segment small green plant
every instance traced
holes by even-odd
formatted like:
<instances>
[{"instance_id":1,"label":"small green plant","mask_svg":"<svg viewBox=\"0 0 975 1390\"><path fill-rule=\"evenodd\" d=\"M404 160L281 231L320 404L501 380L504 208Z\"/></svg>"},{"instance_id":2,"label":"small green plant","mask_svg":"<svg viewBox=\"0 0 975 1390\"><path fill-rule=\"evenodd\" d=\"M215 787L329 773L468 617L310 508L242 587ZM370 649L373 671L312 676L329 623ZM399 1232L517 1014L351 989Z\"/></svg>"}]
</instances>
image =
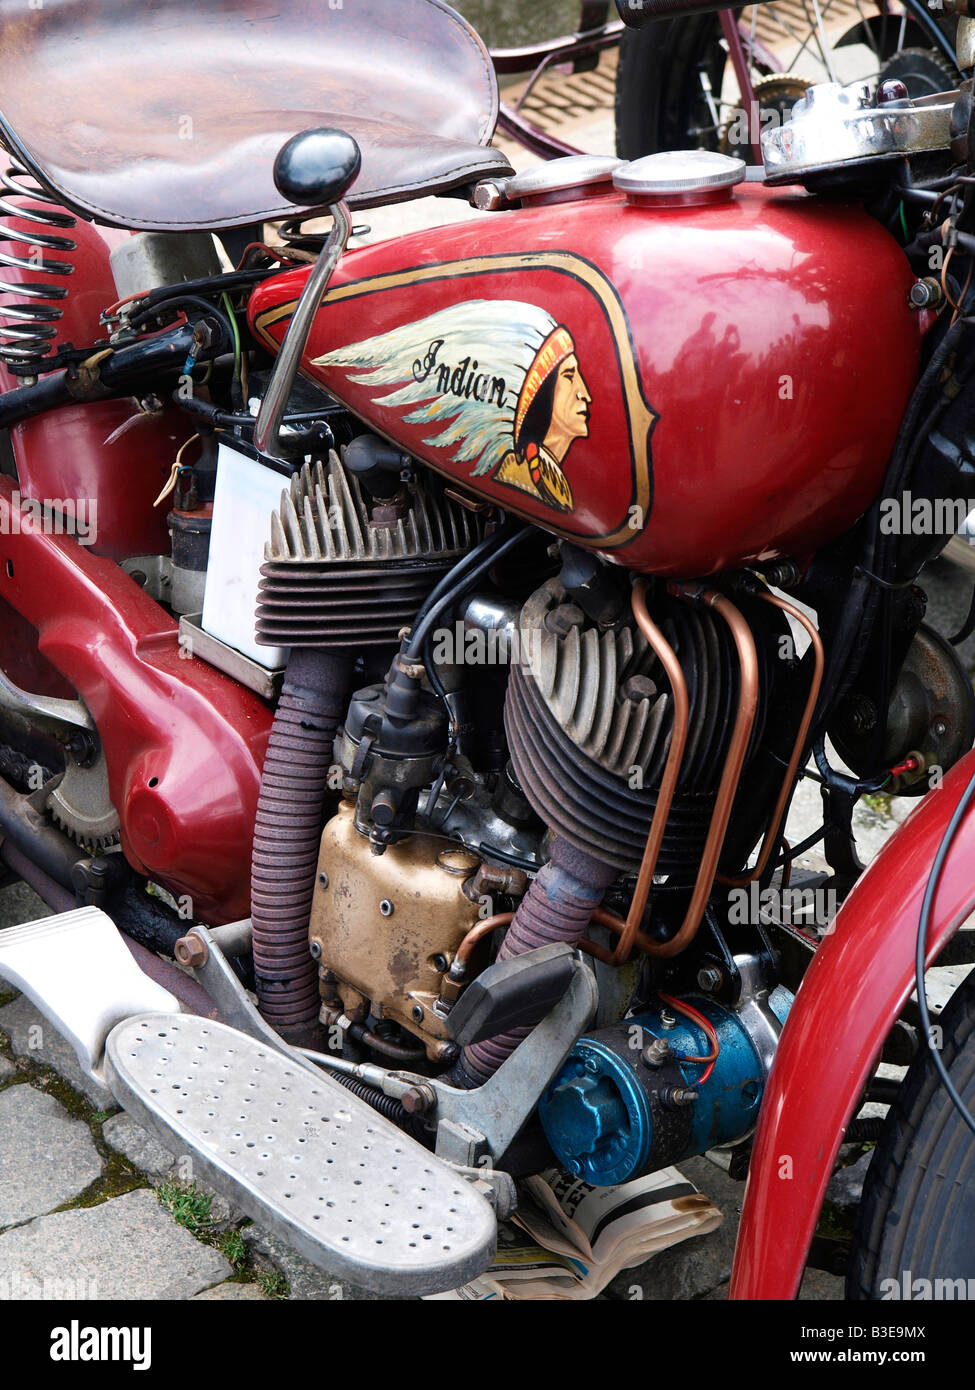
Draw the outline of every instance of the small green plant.
<instances>
[{"instance_id":1,"label":"small green plant","mask_svg":"<svg viewBox=\"0 0 975 1390\"><path fill-rule=\"evenodd\" d=\"M221 1239L219 1248L224 1256L232 1266L237 1273L247 1264L247 1249L243 1237L239 1231L233 1230L225 1234Z\"/></svg>"},{"instance_id":2,"label":"small green plant","mask_svg":"<svg viewBox=\"0 0 975 1390\"><path fill-rule=\"evenodd\" d=\"M258 1276L258 1284L267 1297L273 1299L284 1299L288 1296L289 1288L286 1278L278 1271L262 1271Z\"/></svg>"},{"instance_id":3,"label":"small green plant","mask_svg":"<svg viewBox=\"0 0 975 1390\"><path fill-rule=\"evenodd\" d=\"M173 1217L175 1221L195 1235L206 1235L217 1223L211 1216L212 1197L200 1191L195 1185L176 1182L163 1182L157 1189L157 1197L160 1203Z\"/></svg>"},{"instance_id":4,"label":"small green plant","mask_svg":"<svg viewBox=\"0 0 975 1390\"><path fill-rule=\"evenodd\" d=\"M889 815L891 808L891 795L881 792L867 793L863 795L862 800L866 806L878 814L883 815Z\"/></svg>"}]
</instances>

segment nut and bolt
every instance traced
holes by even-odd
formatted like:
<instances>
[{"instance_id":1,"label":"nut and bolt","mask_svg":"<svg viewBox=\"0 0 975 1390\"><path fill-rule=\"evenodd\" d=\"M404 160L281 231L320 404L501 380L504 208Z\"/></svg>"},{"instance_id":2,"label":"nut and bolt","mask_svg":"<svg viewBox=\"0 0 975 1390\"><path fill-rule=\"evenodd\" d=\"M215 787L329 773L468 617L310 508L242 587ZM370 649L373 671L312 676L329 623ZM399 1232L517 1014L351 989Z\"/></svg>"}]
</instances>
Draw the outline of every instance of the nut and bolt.
<instances>
[{"instance_id":1,"label":"nut and bolt","mask_svg":"<svg viewBox=\"0 0 975 1390\"><path fill-rule=\"evenodd\" d=\"M662 1038L654 1038L643 1051L642 1059L645 1065L652 1068L659 1068L671 1054L671 1048L669 1042Z\"/></svg>"},{"instance_id":2,"label":"nut and bolt","mask_svg":"<svg viewBox=\"0 0 975 1390\"><path fill-rule=\"evenodd\" d=\"M700 989L707 993L714 993L720 988L723 982L723 975L721 969L714 965L705 965L700 968L697 974L697 983Z\"/></svg>"},{"instance_id":3,"label":"nut and bolt","mask_svg":"<svg viewBox=\"0 0 975 1390\"><path fill-rule=\"evenodd\" d=\"M316 940L312 940L309 945L309 951L312 959L319 960L322 955L322 948L320 942Z\"/></svg>"},{"instance_id":4,"label":"nut and bolt","mask_svg":"<svg viewBox=\"0 0 975 1390\"><path fill-rule=\"evenodd\" d=\"M414 1022L421 1023L424 1018L424 1011L422 1007L418 1005L414 1005L411 1010L411 1016Z\"/></svg>"},{"instance_id":5,"label":"nut and bolt","mask_svg":"<svg viewBox=\"0 0 975 1390\"><path fill-rule=\"evenodd\" d=\"M661 1092L661 1100L666 1107L683 1107L693 1104L698 1098L698 1092L692 1089L679 1087L666 1087Z\"/></svg>"},{"instance_id":6,"label":"nut and bolt","mask_svg":"<svg viewBox=\"0 0 975 1390\"><path fill-rule=\"evenodd\" d=\"M327 873L323 872L319 874L318 879L319 884L323 889L328 887L329 883L329 879Z\"/></svg>"},{"instance_id":7,"label":"nut and bolt","mask_svg":"<svg viewBox=\"0 0 975 1390\"><path fill-rule=\"evenodd\" d=\"M670 1030L676 1027L677 1020L674 1014L670 1012L667 1008L660 1009L659 1018L660 1025L665 1029Z\"/></svg>"},{"instance_id":8,"label":"nut and bolt","mask_svg":"<svg viewBox=\"0 0 975 1390\"><path fill-rule=\"evenodd\" d=\"M909 90L902 80L896 79L886 79L878 85L876 96L876 104L878 108L896 102L906 102L909 96Z\"/></svg>"},{"instance_id":9,"label":"nut and bolt","mask_svg":"<svg viewBox=\"0 0 975 1390\"><path fill-rule=\"evenodd\" d=\"M436 1102L436 1095L432 1088L424 1085L417 1085L409 1088L401 1094L400 1101L406 1113L423 1115L433 1108Z\"/></svg>"},{"instance_id":10,"label":"nut and bolt","mask_svg":"<svg viewBox=\"0 0 975 1390\"><path fill-rule=\"evenodd\" d=\"M393 903L387 899L382 899L379 905L379 910L382 916L387 917L393 916L394 908Z\"/></svg>"},{"instance_id":11,"label":"nut and bolt","mask_svg":"<svg viewBox=\"0 0 975 1390\"><path fill-rule=\"evenodd\" d=\"M432 963L434 968L437 972L442 974L447 971L449 964L447 957L441 953L434 955Z\"/></svg>"},{"instance_id":12,"label":"nut and bolt","mask_svg":"<svg viewBox=\"0 0 975 1390\"><path fill-rule=\"evenodd\" d=\"M582 610L578 605L570 603L564 603L552 610L545 616L544 625L547 630L559 636L566 636L574 629L583 627L585 620L585 616Z\"/></svg>"},{"instance_id":13,"label":"nut and bolt","mask_svg":"<svg viewBox=\"0 0 975 1390\"><path fill-rule=\"evenodd\" d=\"M204 942L194 935L188 935L178 940L174 947L174 956L179 964L188 968L197 968L206 964L208 957L208 950Z\"/></svg>"},{"instance_id":14,"label":"nut and bolt","mask_svg":"<svg viewBox=\"0 0 975 1390\"><path fill-rule=\"evenodd\" d=\"M908 296L910 306L917 309L938 307L944 300L943 290L938 280L933 277L926 277L917 281L911 286Z\"/></svg>"},{"instance_id":15,"label":"nut and bolt","mask_svg":"<svg viewBox=\"0 0 975 1390\"><path fill-rule=\"evenodd\" d=\"M634 675L625 680L620 689L620 693L623 699L630 703L638 705L644 701L653 699L657 694L657 687L654 681L645 675Z\"/></svg>"}]
</instances>

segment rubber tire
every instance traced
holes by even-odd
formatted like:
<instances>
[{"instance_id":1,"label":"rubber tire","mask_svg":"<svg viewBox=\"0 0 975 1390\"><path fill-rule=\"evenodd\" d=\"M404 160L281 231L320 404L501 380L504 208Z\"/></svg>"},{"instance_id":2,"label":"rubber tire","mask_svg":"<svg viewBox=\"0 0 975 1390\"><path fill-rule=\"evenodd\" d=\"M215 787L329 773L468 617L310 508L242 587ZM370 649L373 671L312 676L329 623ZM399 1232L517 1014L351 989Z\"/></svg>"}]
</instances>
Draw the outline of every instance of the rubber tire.
<instances>
[{"instance_id":1,"label":"rubber tire","mask_svg":"<svg viewBox=\"0 0 975 1390\"><path fill-rule=\"evenodd\" d=\"M661 150L692 148L698 143L686 134L695 121L695 106L700 107L704 100L696 65L710 53L710 78L720 92L720 79L726 59L720 44L720 25L716 13L656 22L641 30L624 30L620 42L615 104L617 155L629 161Z\"/></svg>"},{"instance_id":2,"label":"rubber tire","mask_svg":"<svg viewBox=\"0 0 975 1390\"><path fill-rule=\"evenodd\" d=\"M884 1296L883 1280L896 1280L903 1296L902 1273L909 1270L911 1279L975 1279L975 1139L953 1105L925 1048L912 1063L896 1102L891 1106L865 1181L847 1274L847 1299L878 1300ZM975 1112L975 970L956 991L938 1021L943 1037L942 1059L970 1114Z\"/></svg>"}]
</instances>

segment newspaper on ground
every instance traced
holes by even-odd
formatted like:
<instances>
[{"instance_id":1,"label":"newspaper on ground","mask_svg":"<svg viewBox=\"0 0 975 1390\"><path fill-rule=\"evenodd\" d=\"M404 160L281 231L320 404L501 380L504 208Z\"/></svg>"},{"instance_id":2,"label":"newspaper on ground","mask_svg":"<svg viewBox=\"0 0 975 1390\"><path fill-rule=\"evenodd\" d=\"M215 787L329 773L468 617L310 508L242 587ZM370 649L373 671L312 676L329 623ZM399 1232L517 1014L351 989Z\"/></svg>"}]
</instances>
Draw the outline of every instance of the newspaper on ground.
<instances>
[{"instance_id":1,"label":"newspaper on ground","mask_svg":"<svg viewBox=\"0 0 975 1390\"><path fill-rule=\"evenodd\" d=\"M510 1221L500 1225L497 1257L486 1274L455 1290L430 1298L459 1301L516 1300L585 1300L597 1296L617 1274L690 1237L711 1232L722 1222L721 1211L673 1166L617 1186L595 1187L556 1168L521 1182L519 1208Z\"/></svg>"}]
</instances>

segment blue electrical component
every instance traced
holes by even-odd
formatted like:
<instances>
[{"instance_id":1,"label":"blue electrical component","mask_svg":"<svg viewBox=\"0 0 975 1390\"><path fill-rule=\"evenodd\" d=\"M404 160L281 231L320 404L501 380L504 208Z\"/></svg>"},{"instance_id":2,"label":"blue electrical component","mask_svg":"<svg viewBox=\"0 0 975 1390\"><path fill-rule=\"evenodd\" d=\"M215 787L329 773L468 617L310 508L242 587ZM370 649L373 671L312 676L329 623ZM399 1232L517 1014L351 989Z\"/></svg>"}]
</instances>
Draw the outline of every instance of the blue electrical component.
<instances>
[{"instance_id":1,"label":"blue electrical component","mask_svg":"<svg viewBox=\"0 0 975 1390\"><path fill-rule=\"evenodd\" d=\"M767 1076L758 1050L737 1013L711 999L695 997L686 1001L707 1018L717 1032L721 1051L705 1084L696 1086L706 1067L681 1061L683 1057L708 1055L713 1047L701 1026L663 1005L580 1039L543 1096L538 1110L546 1138L564 1168L596 1186L616 1184L744 1137L755 1123ZM779 1021L784 1021L793 996L779 987L770 1002Z\"/></svg>"}]
</instances>

